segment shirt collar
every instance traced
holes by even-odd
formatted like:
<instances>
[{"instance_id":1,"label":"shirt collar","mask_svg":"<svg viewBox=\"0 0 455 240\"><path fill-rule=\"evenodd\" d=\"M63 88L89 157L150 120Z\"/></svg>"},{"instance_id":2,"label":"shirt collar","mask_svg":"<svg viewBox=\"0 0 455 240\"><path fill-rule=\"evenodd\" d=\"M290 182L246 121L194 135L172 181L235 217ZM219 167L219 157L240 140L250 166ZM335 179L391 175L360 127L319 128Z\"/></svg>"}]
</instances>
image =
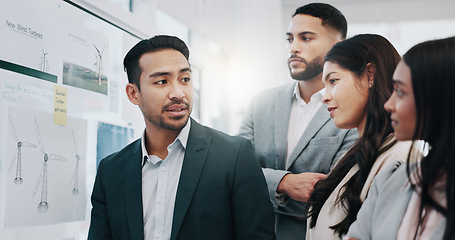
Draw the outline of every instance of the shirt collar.
<instances>
[{"instance_id":1,"label":"shirt collar","mask_svg":"<svg viewBox=\"0 0 455 240\"><path fill-rule=\"evenodd\" d=\"M184 128L182 128L182 129L177 137L174 141L174 142L169 145L171 145L177 141L178 140L181 144L184 149L186 149L190 129L191 125L191 121L190 118ZM144 165L146 160L149 158L149 155L146 149L145 144L145 138L146 130L144 130L141 141L142 156L142 160L143 164L141 165Z\"/></svg>"},{"instance_id":2,"label":"shirt collar","mask_svg":"<svg viewBox=\"0 0 455 240\"><path fill-rule=\"evenodd\" d=\"M298 81L297 81L294 87L293 98L298 101L300 102L302 101L304 102L300 94ZM314 100L317 96L321 101L325 93L326 89L325 86L324 88L317 92L312 95L310 101Z\"/></svg>"}]
</instances>

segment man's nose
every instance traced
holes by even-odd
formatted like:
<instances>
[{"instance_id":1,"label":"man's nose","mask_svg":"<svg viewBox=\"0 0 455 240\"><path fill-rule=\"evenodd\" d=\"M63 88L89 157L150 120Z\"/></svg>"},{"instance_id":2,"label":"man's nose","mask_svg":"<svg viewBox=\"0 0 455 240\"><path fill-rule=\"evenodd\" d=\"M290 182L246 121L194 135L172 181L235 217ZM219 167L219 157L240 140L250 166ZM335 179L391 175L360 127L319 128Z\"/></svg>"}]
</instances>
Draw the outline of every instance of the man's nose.
<instances>
[{"instance_id":1,"label":"man's nose","mask_svg":"<svg viewBox=\"0 0 455 240\"><path fill-rule=\"evenodd\" d=\"M289 48L290 48L289 50L291 54L298 53L300 53L301 52L298 41L296 40L291 43Z\"/></svg>"},{"instance_id":2,"label":"man's nose","mask_svg":"<svg viewBox=\"0 0 455 240\"><path fill-rule=\"evenodd\" d=\"M170 99L183 99L185 97L185 93L183 89L183 87L178 84L173 84L170 91L169 96Z\"/></svg>"}]
</instances>

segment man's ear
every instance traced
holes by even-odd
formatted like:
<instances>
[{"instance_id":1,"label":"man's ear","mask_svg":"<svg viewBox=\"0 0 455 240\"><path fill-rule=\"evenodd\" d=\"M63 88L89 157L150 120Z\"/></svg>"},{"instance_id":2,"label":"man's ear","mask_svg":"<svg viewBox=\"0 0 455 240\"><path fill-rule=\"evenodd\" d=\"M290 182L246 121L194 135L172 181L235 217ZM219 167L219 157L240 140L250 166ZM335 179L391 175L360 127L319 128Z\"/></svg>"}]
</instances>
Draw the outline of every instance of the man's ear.
<instances>
[{"instance_id":1,"label":"man's ear","mask_svg":"<svg viewBox=\"0 0 455 240\"><path fill-rule=\"evenodd\" d=\"M336 33L334 33L331 43L332 43L332 47L339 42L343 41L343 39L342 39L340 34Z\"/></svg>"},{"instance_id":2,"label":"man's ear","mask_svg":"<svg viewBox=\"0 0 455 240\"><path fill-rule=\"evenodd\" d=\"M140 101L139 91L138 87L135 84L129 83L126 86L126 93L128 98L131 103L135 105L139 105Z\"/></svg>"},{"instance_id":3,"label":"man's ear","mask_svg":"<svg viewBox=\"0 0 455 240\"><path fill-rule=\"evenodd\" d=\"M332 46L339 42L343 41L345 39L343 38L341 33L333 29L327 28L328 31L330 31L332 42Z\"/></svg>"},{"instance_id":4,"label":"man's ear","mask_svg":"<svg viewBox=\"0 0 455 240\"><path fill-rule=\"evenodd\" d=\"M376 70L375 67L375 65L371 63L368 63L366 66L366 73L367 75L369 88L371 88L373 86L374 82L374 74Z\"/></svg>"}]
</instances>

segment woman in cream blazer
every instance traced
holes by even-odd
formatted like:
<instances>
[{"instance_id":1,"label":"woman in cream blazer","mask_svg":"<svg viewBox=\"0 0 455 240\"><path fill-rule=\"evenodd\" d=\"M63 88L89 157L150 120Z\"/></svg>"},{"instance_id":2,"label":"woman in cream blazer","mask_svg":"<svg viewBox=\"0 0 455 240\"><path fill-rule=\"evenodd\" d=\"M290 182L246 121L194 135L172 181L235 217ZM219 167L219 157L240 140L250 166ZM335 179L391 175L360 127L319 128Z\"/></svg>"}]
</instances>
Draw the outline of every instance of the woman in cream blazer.
<instances>
[{"instance_id":1,"label":"woman in cream blazer","mask_svg":"<svg viewBox=\"0 0 455 240\"><path fill-rule=\"evenodd\" d=\"M310 240L315 239L340 239L348 230L350 225L355 219L356 215L367 195L373 179L382 167L393 162L405 161L411 142L397 143L392 131L392 124L388 114L383 106L392 93L393 89L392 76L395 68L400 59L399 54L390 42L382 36L373 34L361 34L337 43L326 55L322 79L326 89L323 100L336 126L344 129L357 128L360 137L338 162L331 171L326 179L317 183L308 203L310 207L306 239Z\"/></svg>"}]
</instances>

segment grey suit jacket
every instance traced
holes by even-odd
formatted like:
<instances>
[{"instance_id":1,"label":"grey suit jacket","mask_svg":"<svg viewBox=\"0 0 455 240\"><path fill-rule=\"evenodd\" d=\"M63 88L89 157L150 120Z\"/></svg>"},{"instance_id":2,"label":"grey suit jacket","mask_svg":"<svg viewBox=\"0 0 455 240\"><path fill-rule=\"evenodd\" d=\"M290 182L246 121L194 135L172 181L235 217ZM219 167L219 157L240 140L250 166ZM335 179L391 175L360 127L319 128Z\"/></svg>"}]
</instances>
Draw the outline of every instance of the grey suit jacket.
<instances>
[{"instance_id":1,"label":"grey suit jacket","mask_svg":"<svg viewBox=\"0 0 455 240\"><path fill-rule=\"evenodd\" d=\"M253 142L256 155L262 167L268 186L269 196L274 206L276 213L302 219L305 215L306 203L296 201L284 195L283 201L277 201L275 196L277 187L282 178L288 173L317 172L327 174L336 161L358 138L358 132L354 129L348 130L336 128L324 104L310 122L290 156L286 165L288 127L295 83L294 83L267 90L254 98L243 120L238 134L249 139ZM299 235L305 234L306 226L305 221L298 224L301 231L289 229L289 235L299 231ZM289 223L281 222L277 217L277 238L281 227L288 227ZM293 239L288 235L285 239ZM299 238L304 240L304 235Z\"/></svg>"},{"instance_id":2,"label":"grey suit jacket","mask_svg":"<svg viewBox=\"0 0 455 240\"><path fill-rule=\"evenodd\" d=\"M350 226L347 236L363 240L388 240L395 239L405 213L413 191L410 184L404 185L408 180L408 175L406 169L406 164L402 164L398 167L392 165L388 166L375 177L367 197L360 210L357 216L357 220ZM442 239L446 224L446 219L444 219L435 230L433 236L429 239Z\"/></svg>"},{"instance_id":3,"label":"grey suit jacket","mask_svg":"<svg viewBox=\"0 0 455 240\"><path fill-rule=\"evenodd\" d=\"M255 157L251 143L246 139L238 137L232 137L218 131L203 126L192 120L176 196L171 235L171 240L191 240L195 239L208 240L248 240L252 239L263 240L267 239L274 240L275 236L273 230L274 218L272 205L268 199L266 183L260 167ZM118 152L103 159L99 165L91 199L92 205L91 221L88 239L99 240L117 239L122 240L144 240L142 190L142 153L139 139Z\"/></svg>"}]
</instances>

